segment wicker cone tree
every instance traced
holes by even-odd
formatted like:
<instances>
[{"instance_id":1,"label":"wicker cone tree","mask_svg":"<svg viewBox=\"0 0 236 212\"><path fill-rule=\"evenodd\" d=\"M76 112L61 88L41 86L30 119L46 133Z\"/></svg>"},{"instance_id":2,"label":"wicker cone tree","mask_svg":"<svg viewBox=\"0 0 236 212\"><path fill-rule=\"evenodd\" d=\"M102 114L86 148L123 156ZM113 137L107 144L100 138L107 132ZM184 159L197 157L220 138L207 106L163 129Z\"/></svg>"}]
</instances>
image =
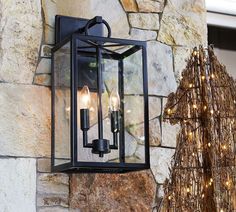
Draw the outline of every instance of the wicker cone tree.
<instances>
[{"instance_id":1,"label":"wicker cone tree","mask_svg":"<svg viewBox=\"0 0 236 212\"><path fill-rule=\"evenodd\" d=\"M165 194L161 204L160 211L166 211L170 212L174 211L189 212L197 211L208 212L225 212L236 211L236 122L236 85L234 80L227 73L224 66L219 63L211 47L207 49L200 48L195 48L182 75L179 87L176 92L169 95L164 114L164 119L172 124L180 124L181 129L177 139L177 148L174 156L170 173L170 179L166 181L164 188Z\"/></svg>"}]
</instances>

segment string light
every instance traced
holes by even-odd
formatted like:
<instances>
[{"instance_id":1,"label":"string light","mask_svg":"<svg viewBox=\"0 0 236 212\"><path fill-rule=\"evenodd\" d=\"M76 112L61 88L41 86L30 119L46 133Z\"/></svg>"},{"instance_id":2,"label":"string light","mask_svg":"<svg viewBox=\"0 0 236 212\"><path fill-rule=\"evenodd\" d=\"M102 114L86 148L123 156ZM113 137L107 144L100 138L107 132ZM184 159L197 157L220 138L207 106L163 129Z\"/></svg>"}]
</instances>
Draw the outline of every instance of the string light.
<instances>
[{"instance_id":1,"label":"string light","mask_svg":"<svg viewBox=\"0 0 236 212\"><path fill-rule=\"evenodd\" d=\"M188 186L186 190L188 194L189 192L190 194L190 188Z\"/></svg>"},{"instance_id":2,"label":"string light","mask_svg":"<svg viewBox=\"0 0 236 212\"><path fill-rule=\"evenodd\" d=\"M233 79L229 78L225 71L214 57L214 54L209 54L211 58L206 58L208 54L204 54L204 48L198 52L193 50L192 58L190 59L186 69L182 73L184 81L185 87L180 86L172 98L170 98L168 104L170 108L174 107L179 114L172 113L173 116L168 119L171 124L181 123L182 128L177 139L180 148L177 148L170 179L167 183L165 192L164 205L165 209L162 211L168 211L169 207L173 207L173 211L184 208L188 211L192 211L192 208L199 211L204 210L224 212L227 211L224 204L227 203L227 207L231 208L235 208L232 202L232 194L231 189L236 188L232 175L235 169L227 169L225 166L233 167L235 154L233 148L234 136L233 138L235 120L230 116L234 113L236 101L232 91L236 90ZM194 201L190 207L187 203L191 197L201 201ZM227 152L227 164L223 163ZM203 198L209 202L209 206L206 206ZM232 85L232 89L226 90L225 85L228 87ZM222 118L220 114L231 117ZM177 195L170 195L175 190ZM203 166L210 164L205 170ZM225 102L225 96L230 97ZM217 109L216 105L223 105ZM224 197L218 201L219 196ZM211 67L206 62L213 64ZM221 132L217 132L220 126ZM219 172L215 172L215 166ZM224 164L224 169L220 166ZM227 139L222 141L222 138ZM225 178L226 174L228 178ZM165 204L166 200L168 204Z\"/></svg>"},{"instance_id":3,"label":"string light","mask_svg":"<svg viewBox=\"0 0 236 212\"><path fill-rule=\"evenodd\" d=\"M170 107L167 111L167 115L168 113L170 116L171 112L171 110Z\"/></svg>"}]
</instances>

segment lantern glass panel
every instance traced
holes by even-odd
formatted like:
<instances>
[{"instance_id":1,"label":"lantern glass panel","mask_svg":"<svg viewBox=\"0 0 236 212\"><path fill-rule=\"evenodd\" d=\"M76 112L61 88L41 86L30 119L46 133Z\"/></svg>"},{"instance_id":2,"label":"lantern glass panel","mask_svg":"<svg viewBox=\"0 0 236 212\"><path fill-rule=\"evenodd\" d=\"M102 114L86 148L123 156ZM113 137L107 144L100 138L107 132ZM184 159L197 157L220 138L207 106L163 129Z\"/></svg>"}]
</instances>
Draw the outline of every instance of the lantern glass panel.
<instances>
[{"instance_id":1,"label":"lantern glass panel","mask_svg":"<svg viewBox=\"0 0 236 212\"><path fill-rule=\"evenodd\" d=\"M141 49L125 58L123 62L124 70L124 112L123 110L124 116L125 136L126 162L135 163L145 163L145 148L144 144L145 140L145 135L144 112L144 106L143 83L143 78L142 51Z\"/></svg>"},{"instance_id":2,"label":"lantern glass panel","mask_svg":"<svg viewBox=\"0 0 236 212\"><path fill-rule=\"evenodd\" d=\"M55 159L54 161L55 165L58 165L70 162L71 158L70 152L71 134L71 72L70 45L70 41L54 52L54 86L55 90L54 99L54 139L55 143L54 150Z\"/></svg>"},{"instance_id":3,"label":"lantern glass panel","mask_svg":"<svg viewBox=\"0 0 236 212\"><path fill-rule=\"evenodd\" d=\"M124 45L114 42L103 42L102 45L97 45L93 40L83 41L78 39L76 43L77 47L77 58L78 80L77 103L77 158L78 162L103 162L120 163L121 161L120 144L124 145L124 163L145 163L145 132L144 115L143 66L142 62L143 60L142 49L140 46L130 45ZM83 148L83 134L80 123L80 111L83 97L81 93L81 88L85 85L89 86L91 99L89 107L90 129L87 131L88 135L88 143L92 144L91 141L98 138L98 108L97 103L98 99L97 78L99 64L100 62L102 73L102 92L101 96L102 100L103 138L109 140L112 145L114 141L113 134L111 131L111 122L110 117L111 109L109 106L109 99L112 92L118 92L120 99L120 111L121 115L120 119L121 125L121 129L118 135L118 149L111 149L111 152L101 157L97 154L93 154L91 148ZM98 58L98 50L102 54Z\"/></svg>"}]
</instances>

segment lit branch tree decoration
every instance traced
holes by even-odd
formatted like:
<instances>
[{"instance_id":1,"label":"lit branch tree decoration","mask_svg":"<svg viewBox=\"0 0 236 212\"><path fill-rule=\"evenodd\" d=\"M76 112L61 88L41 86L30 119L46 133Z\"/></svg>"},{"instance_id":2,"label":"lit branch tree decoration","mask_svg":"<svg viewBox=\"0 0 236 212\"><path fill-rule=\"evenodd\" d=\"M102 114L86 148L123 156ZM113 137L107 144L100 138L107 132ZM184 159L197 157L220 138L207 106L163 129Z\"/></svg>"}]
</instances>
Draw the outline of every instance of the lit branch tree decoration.
<instances>
[{"instance_id":1,"label":"lit branch tree decoration","mask_svg":"<svg viewBox=\"0 0 236 212\"><path fill-rule=\"evenodd\" d=\"M192 212L196 211L209 212L227 212L236 211L236 122L236 85L232 77L227 74L225 67L220 64L215 56L212 48L206 49L199 47L199 49L195 48L189 60L186 68L183 72L180 84L176 92L169 95L164 114L164 118L172 124L180 124L181 129L177 139L177 147L173 160L170 178L165 185L165 195L161 204L160 211Z\"/></svg>"}]
</instances>

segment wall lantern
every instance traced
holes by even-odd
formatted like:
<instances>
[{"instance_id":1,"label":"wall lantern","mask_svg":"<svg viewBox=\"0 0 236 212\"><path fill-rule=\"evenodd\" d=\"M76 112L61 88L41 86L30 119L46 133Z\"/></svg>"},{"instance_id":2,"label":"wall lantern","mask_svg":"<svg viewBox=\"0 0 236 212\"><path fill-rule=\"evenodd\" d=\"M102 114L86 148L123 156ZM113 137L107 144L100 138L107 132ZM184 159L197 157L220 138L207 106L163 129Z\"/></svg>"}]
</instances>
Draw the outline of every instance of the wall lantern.
<instances>
[{"instance_id":1,"label":"wall lantern","mask_svg":"<svg viewBox=\"0 0 236 212\"><path fill-rule=\"evenodd\" d=\"M147 65L146 56L146 42L139 41L111 38L111 31L107 22L98 16L90 20L61 16L56 16L56 23L55 38L56 44L52 51L52 171L59 172L125 172L145 169L149 169L148 114ZM107 36L103 36L103 27L105 26L107 30Z\"/></svg>"}]
</instances>

